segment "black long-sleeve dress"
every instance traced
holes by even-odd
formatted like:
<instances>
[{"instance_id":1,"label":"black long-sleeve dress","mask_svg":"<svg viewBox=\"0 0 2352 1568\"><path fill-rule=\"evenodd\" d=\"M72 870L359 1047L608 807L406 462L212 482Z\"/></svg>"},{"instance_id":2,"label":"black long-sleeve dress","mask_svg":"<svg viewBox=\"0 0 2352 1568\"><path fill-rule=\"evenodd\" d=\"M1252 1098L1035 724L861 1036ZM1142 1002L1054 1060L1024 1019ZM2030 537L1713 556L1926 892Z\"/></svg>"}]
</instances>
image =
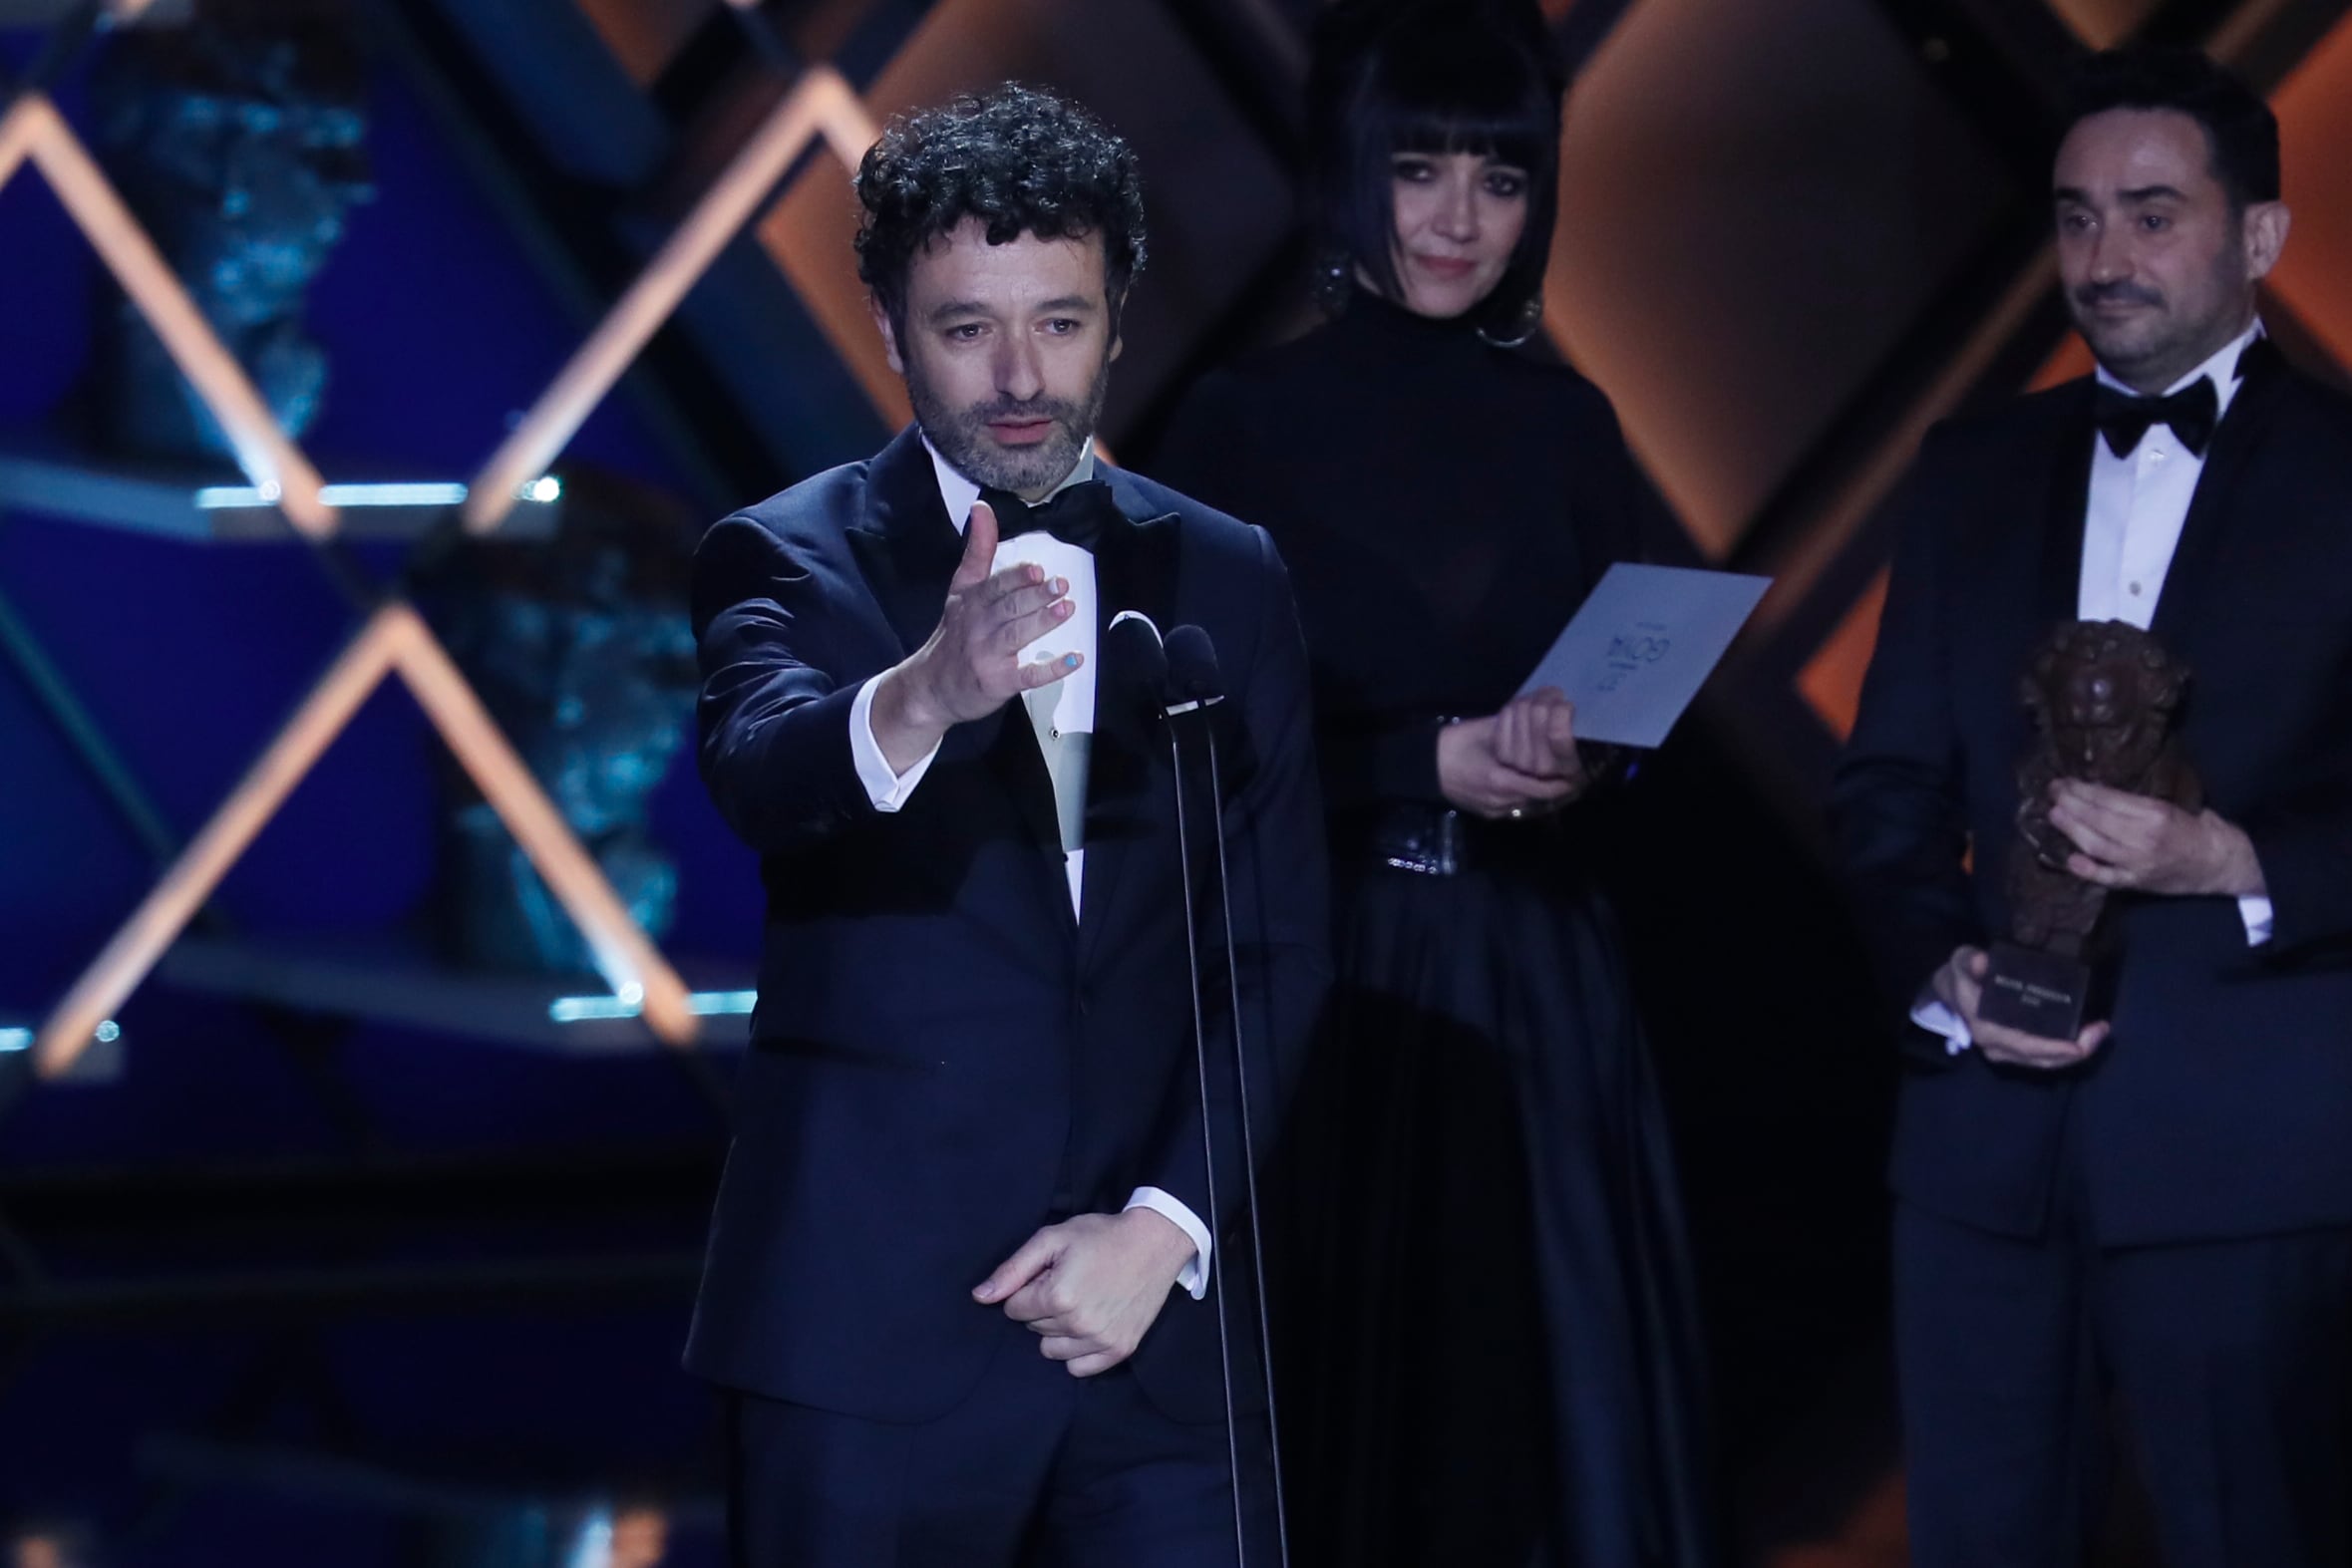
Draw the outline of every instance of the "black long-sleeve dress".
<instances>
[{"instance_id":1,"label":"black long-sleeve dress","mask_svg":"<svg viewBox=\"0 0 2352 1568\"><path fill-rule=\"evenodd\" d=\"M1269 1265L1281 1283L1284 1446L1294 1532L1305 1564L1467 1568L1684 1568L1712 1561L1698 1333L1668 1140L1613 922L1584 850L1605 806L1590 798L1542 820L1501 824L1448 815L1437 778L1436 735L1445 718L1489 715L1510 699L1602 571L1635 552L1641 491L1607 399L1575 373L1491 346L1462 324L1425 320L1362 292L1331 325L1201 382L1179 411L1152 471L1189 493L1272 531L1291 572L1313 667L1323 784L1331 819L1339 978L1327 1027L1284 1143L1287 1198L1269 1219Z\"/></svg>"}]
</instances>

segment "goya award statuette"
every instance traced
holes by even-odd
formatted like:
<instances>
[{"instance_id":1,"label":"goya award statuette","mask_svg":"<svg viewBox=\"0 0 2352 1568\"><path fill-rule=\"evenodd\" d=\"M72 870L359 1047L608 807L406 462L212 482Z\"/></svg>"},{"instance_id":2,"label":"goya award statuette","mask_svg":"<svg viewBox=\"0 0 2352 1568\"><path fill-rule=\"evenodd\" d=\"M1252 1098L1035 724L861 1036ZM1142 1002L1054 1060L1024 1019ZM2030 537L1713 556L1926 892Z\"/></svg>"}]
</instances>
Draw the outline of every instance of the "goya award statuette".
<instances>
[{"instance_id":1,"label":"goya award statuette","mask_svg":"<svg viewBox=\"0 0 2352 1568\"><path fill-rule=\"evenodd\" d=\"M1981 1019L2039 1037L2069 1041L2107 1005L2113 955L2106 950L2108 890L2067 870L2076 846L2049 821L2051 787L2058 780L2076 780L2158 798L2192 811L2202 808L2201 787L2182 749L2176 729L2190 675L2150 634L2124 622L2077 622L2062 625L2039 649L2022 681L2020 696L2035 726L2035 740L2018 767L2019 807L2003 873L2010 935L1993 946L1979 1012Z\"/></svg>"}]
</instances>

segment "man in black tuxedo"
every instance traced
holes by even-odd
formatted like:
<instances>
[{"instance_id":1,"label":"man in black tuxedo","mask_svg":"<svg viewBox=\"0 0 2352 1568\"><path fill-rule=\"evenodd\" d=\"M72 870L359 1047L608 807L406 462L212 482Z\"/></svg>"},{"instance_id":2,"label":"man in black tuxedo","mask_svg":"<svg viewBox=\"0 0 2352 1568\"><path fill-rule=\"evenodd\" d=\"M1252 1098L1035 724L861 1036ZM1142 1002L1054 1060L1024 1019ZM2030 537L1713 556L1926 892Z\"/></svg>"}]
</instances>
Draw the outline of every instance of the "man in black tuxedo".
<instances>
[{"instance_id":1,"label":"man in black tuxedo","mask_svg":"<svg viewBox=\"0 0 2352 1568\"><path fill-rule=\"evenodd\" d=\"M1231 1561L1237 1519L1228 1467L1242 1465L1247 1509L1262 1506L1263 1436L1246 1416L1227 1444L1212 1270L1242 1285L1210 1227L1209 1155L1228 1224L1243 1193L1226 996L1209 994L1209 1104L1198 1092L1175 769L1124 611L1210 634L1230 698L1207 712L1221 750L1233 929L1256 1125L1270 1129L1326 975L1324 871L1302 649L1284 574L1266 534L1096 461L1091 445L1128 289L1145 256L1134 156L1086 113L1046 94L1009 88L895 124L860 165L860 271L917 421L873 459L822 474L717 524L697 554L692 602L703 668L700 766L719 810L761 857L769 910L758 1010L686 1364L727 1391L734 1556L738 1564L969 1568L1036 1562L1186 1567ZM1255 1332L1236 1305L1232 1375L1250 1412ZM1183 780L1203 847L1209 804L1194 746ZM1214 883L1197 881L1203 942L1216 936Z\"/></svg>"},{"instance_id":2,"label":"man in black tuxedo","mask_svg":"<svg viewBox=\"0 0 2352 1568\"><path fill-rule=\"evenodd\" d=\"M2090 61L2055 168L2056 240L2066 298L2100 373L1930 434L1900 501L1902 529L1876 652L1833 793L1836 835L1890 981L1912 1006L1915 1071L1902 1084L1893 1156L1897 1329L1914 1564L2025 1568L2078 1563L2097 1520L2106 1397L2120 1398L2169 1568L2290 1568L2346 1561L2344 1387L2352 1306L2352 402L2290 369L2261 335L2254 292L2287 238L2274 119L2262 103L2199 55L2133 49ZM1998 871L2020 803L2013 770L2032 739L2018 689L2032 652L2056 624L2081 617L2146 626L2192 674L2180 734L2209 802L2200 812L2074 782L2053 786L2049 819L2073 842L2072 871L2108 888L2120 953L2111 1013L2072 1040L2032 1039L1979 1017L1985 941L2007 926Z\"/></svg>"}]
</instances>

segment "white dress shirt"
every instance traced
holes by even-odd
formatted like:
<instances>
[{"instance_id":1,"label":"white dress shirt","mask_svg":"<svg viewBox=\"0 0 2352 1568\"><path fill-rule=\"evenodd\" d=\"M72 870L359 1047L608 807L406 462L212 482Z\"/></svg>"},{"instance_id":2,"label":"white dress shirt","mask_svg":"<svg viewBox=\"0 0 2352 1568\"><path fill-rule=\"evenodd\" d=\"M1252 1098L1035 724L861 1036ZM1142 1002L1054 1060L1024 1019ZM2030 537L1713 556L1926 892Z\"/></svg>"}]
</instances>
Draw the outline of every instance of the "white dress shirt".
<instances>
[{"instance_id":1,"label":"white dress shirt","mask_svg":"<svg viewBox=\"0 0 2352 1568\"><path fill-rule=\"evenodd\" d=\"M1054 784L1073 911L1081 914L1084 854L1082 829L1097 681L1098 596L1093 555L1041 529L998 543L991 571L1032 563L1042 567L1048 579L1065 578L1073 614L1022 652L1025 661L1079 654L1080 666L1062 680L1022 696ZM850 741L857 774L876 809L889 814L903 807L937 755L936 745L902 774L893 772L872 732L871 711L878 674L860 688L849 715ZM1125 1206L1150 1208L1176 1225L1194 1245L1194 1255L1176 1281L1197 1300L1205 1295L1213 1244L1208 1231L1189 1207L1162 1188L1138 1187ZM925 436L924 441L949 519L962 534L982 487L952 467ZM1073 470L1047 496L1094 478L1096 463L1091 440Z\"/></svg>"},{"instance_id":2,"label":"white dress shirt","mask_svg":"<svg viewBox=\"0 0 2352 1568\"><path fill-rule=\"evenodd\" d=\"M2152 424L2136 448L2121 457L2095 432L2076 615L2086 621L2120 620L2145 631L2151 625L2206 460L2185 447L2168 424ZM2217 394L2215 432L2239 391L2238 359L2263 330L2259 321L2164 393L2171 397L2202 378L2210 378ZM1972 1044L1965 1023L1942 1002L1924 994L1911 1011L1912 1021L1944 1038L1954 1054ZM2269 941L2274 917L2269 899L2255 895L2237 900L2249 945ZM2134 394L2102 366L2096 374L2101 385Z\"/></svg>"}]
</instances>

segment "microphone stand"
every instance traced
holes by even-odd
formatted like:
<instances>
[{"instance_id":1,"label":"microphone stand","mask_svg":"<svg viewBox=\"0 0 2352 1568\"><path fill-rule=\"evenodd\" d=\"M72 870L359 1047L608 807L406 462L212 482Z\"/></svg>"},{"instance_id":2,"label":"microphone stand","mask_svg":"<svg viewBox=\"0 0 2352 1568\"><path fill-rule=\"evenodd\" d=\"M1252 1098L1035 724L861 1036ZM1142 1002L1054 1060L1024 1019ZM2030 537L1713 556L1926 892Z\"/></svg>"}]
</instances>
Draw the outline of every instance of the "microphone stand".
<instances>
[{"instance_id":1,"label":"microphone stand","mask_svg":"<svg viewBox=\"0 0 2352 1568\"><path fill-rule=\"evenodd\" d=\"M1212 642L1197 625L1182 625L1170 633L1170 723L1174 753L1179 715L1196 713L1205 748L1230 1022L1250 1253L1267 1423L1279 1563L1289 1568L1290 1558L1265 1269L1262 1251L1262 1212L1256 1176L1256 1153L1246 1065L1226 838L1222 814L1221 773L1215 731L1205 710L1225 700ZM1179 763L1176 786L1179 808L1179 848L1182 840L1181 812L1182 783ZM1195 1008L1197 1013L1197 968L1195 964ZM1203 1084L1204 1120L1207 1095Z\"/></svg>"},{"instance_id":2,"label":"microphone stand","mask_svg":"<svg viewBox=\"0 0 2352 1568\"><path fill-rule=\"evenodd\" d=\"M1212 1252L1223 1245L1209 1099L1209 1073L1205 1018L1201 1000L1201 971L1192 881L1193 859L1176 715L1180 711L1166 694L1168 666L1160 631L1147 615L1130 609L1112 618L1111 633L1132 622L1143 630L1128 634L1149 700L1168 724L1196 1063L1200 1103L1208 1230ZM1236 1568L1247 1568L1246 1526L1242 1503L1238 1434L1223 1267L1212 1257L1200 1260L1209 1267L1217 1330L1221 1390L1228 1450L1228 1470L1233 1507Z\"/></svg>"}]
</instances>

